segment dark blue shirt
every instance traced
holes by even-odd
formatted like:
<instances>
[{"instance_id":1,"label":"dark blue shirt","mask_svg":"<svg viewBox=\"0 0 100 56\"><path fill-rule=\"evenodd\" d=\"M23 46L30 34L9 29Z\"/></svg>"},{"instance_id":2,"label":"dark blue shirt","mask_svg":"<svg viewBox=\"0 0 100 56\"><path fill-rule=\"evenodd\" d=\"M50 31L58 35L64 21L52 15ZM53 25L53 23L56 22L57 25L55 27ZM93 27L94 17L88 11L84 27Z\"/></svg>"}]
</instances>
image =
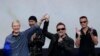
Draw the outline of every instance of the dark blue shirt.
<instances>
[{"instance_id":1,"label":"dark blue shirt","mask_svg":"<svg viewBox=\"0 0 100 56\"><path fill-rule=\"evenodd\" d=\"M29 56L28 43L28 38L27 37L29 33L33 32L33 33L40 28L38 27L40 26L35 25L34 27L28 29L23 32L19 32L21 33L17 36L13 36L13 33L11 33L11 34L7 36L5 43L4 49L7 50L8 48L10 55L6 55L9 56ZM9 45L5 44L8 43L9 43Z\"/></svg>"}]
</instances>

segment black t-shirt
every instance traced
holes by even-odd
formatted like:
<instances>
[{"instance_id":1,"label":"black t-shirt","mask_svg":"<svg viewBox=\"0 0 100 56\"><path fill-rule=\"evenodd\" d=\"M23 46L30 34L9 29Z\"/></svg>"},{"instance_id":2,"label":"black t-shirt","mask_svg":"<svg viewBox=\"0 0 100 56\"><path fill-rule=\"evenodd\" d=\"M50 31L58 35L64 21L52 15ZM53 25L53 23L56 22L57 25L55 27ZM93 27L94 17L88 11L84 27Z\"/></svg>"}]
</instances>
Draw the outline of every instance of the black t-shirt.
<instances>
[{"instance_id":1,"label":"black t-shirt","mask_svg":"<svg viewBox=\"0 0 100 56\"><path fill-rule=\"evenodd\" d=\"M94 51L95 46L94 48L95 45L92 40L91 35L92 33L94 36L98 36L97 31L95 29L89 28L88 29L86 33L85 35L82 29L81 30L80 29L81 33L80 39L81 37L80 43L80 47L79 48L81 51L88 52ZM77 33L76 35L76 39L78 37Z\"/></svg>"}]
</instances>

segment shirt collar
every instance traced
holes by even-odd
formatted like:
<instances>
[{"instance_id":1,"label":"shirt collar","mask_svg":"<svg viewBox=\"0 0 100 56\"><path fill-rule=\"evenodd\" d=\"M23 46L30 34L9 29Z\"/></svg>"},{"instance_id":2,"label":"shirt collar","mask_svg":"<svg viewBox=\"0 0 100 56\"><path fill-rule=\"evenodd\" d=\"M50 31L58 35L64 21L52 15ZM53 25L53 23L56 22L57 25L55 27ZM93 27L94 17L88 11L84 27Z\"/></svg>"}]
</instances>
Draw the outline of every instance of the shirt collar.
<instances>
[{"instance_id":1,"label":"shirt collar","mask_svg":"<svg viewBox=\"0 0 100 56\"><path fill-rule=\"evenodd\" d=\"M12 32L12 37L17 37L20 36L20 31L19 34L16 36L17 35L13 35L13 30Z\"/></svg>"}]
</instances>

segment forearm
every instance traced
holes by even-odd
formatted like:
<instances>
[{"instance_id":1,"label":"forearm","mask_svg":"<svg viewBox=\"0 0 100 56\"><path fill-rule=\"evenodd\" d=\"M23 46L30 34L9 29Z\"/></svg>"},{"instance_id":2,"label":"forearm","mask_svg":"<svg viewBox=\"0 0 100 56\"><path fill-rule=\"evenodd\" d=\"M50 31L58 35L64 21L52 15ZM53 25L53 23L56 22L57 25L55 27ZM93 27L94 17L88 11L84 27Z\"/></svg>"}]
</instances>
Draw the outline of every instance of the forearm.
<instances>
[{"instance_id":1,"label":"forearm","mask_svg":"<svg viewBox=\"0 0 100 56\"><path fill-rule=\"evenodd\" d=\"M52 39L53 35L53 34L48 32L48 29L49 21L45 21L44 23L43 30L42 31L44 35L50 39Z\"/></svg>"},{"instance_id":2,"label":"forearm","mask_svg":"<svg viewBox=\"0 0 100 56\"><path fill-rule=\"evenodd\" d=\"M75 43L76 47L79 47L80 45L80 38L77 38Z\"/></svg>"},{"instance_id":3,"label":"forearm","mask_svg":"<svg viewBox=\"0 0 100 56\"><path fill-rule=\"evenodd\" d=\"M74 41L68 41L71 43L68 43L64 41L63 41L59 43L58 42L59 47L60 47L66 51L72 52L74 47Z\"/></svg>"},{"instance_id":4,"label":"forearm","mask_svg":"<svg viewBox=\"0 0 100 56\"><path fill-rule=\"evenodd\" d=\"M49 20L48 23L46 20L44 23L43 29L43 33L48 31Z\"/></svg>"},{"instance_id":5,"label":"forearm","mask_svg":"<svg viewBox=\"0 0 100 56\"><path fill-rule=\"evenodd\" d=\"M75 43L76 47L79 47L80 45L81 35L76 34L76 39Z\"/></svg>"},{"instance_id":6,"label":"forearm","mask_svg":"<svg viewBox=\"0 0 100 56\"><path fill-rule=\"evenodd\" d=\"M24 30L25 37L26 35L28 39L29 38L37 31L39 31L40 27L38 25L34 25L34 26L30 28L25 31Z\"/></svg>"},{"instance_id":7,"label":"forearm","mask_svg":"<svg viewBox=\"0 0 100 56\"><path fill-rule=\"evenodd\" d=\"M41 26L41 25L43 21L43 19L41 19L38 23L37 21L37 25Z\"/></svg>"}]
</instances>

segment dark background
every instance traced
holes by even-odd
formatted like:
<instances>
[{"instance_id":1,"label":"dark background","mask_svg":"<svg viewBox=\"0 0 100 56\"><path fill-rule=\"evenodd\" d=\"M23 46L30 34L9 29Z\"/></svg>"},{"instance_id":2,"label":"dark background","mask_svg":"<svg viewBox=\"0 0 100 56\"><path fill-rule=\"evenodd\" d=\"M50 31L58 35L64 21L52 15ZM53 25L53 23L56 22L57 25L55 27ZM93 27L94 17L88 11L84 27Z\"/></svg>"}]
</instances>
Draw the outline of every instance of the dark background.
<instances>
[{"instance_id":1,"label":"dark background","mask_svg":"<svg viewBox=\"0 0 100 56\"><path fill-rule=\"evenodd\" d=\"M74 48L74 51L73 56L78 56L78 48ZM99 56L100 56L100 48L95 48L96 52L96 55ZM43 55L46 56L47 56L47 52L48 54L47 49L43 49ZM3 51L4 50L0 49L0 56L5 56L3 55Z\"/></svg>"}]
</instances>

